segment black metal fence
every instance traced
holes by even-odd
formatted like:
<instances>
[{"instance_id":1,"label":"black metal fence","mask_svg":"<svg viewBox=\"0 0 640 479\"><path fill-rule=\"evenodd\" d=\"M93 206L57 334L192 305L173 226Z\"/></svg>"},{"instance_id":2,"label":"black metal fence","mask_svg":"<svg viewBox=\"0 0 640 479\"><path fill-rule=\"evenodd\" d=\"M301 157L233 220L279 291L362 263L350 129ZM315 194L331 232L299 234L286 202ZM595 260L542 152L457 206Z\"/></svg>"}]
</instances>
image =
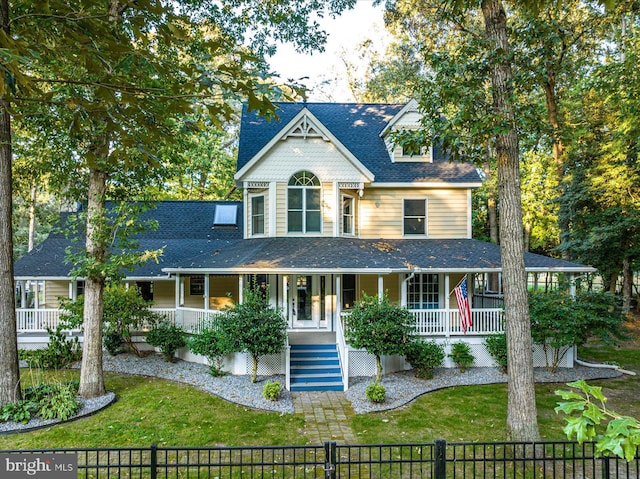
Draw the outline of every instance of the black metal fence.
<instances>
[{"instance_id":1,"label":"black metal fence","mask_svg":"<svg viewBox=\"0 0 640 479\"><path fill-rule=\"evenodd\" d=\"M55 449L0 451L19 455L21 461L25 455L40 454L75 454L77 459L77 477L89 479L117 478L122 479L201 479L324 478L350 478L391 479L397 478L458 479L518 478L527 479L640 479L640 461L629 462L613 457L596 457L594 443L556 442L526 443L497 442L493 443L447 443L441 439L432 443L363 445L343 445L328 441L322 446L227 447L189 448L160 447L116 449Z\"/></svg>"}]
</instances>

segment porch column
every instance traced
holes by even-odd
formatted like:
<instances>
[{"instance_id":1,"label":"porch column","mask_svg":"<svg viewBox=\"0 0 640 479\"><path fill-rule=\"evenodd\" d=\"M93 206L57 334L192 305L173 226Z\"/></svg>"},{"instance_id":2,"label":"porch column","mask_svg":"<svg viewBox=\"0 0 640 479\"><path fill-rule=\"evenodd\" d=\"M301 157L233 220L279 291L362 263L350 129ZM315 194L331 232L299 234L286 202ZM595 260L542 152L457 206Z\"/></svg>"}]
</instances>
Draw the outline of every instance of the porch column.
<instances>
[{"instance_id":1,"label":"porch column","mask_svg":"<svg viewBox=\"0 0 640 479\"><path fill-rule=\"evenodd\" d=\"M447 338L450 337L451 325L451 320L452 316L450 306L450 297L451 293L450 286L450 274L446 272L445 277L445 289L446 293L445 302L445 335Z\"/></svg>"},{"instance_id":2,"label":"porch column","mask_svg":"<svg viewBox=\"0 0 640 479\"><path fill-rule=\"evenodd\" d=\"M403 307L407 307L407 297L408 289L407 284L410 277L410 275L405 278L402 278L400 282L400 305Z\"/></svg>"},{"instance_id":3,"label":"porch column","mask_svg":"<svg viewBox=\"0 0 640 479\"><path fill-rule=\"evenodd\" d=\"M243 304L244 281L244 275L239 273L238 278L238 300L239 304Z\"/></svg>"},{"instance_id":4,"label":"porch column","mask_svg":"<svg viewBox=\"0 0 640 479\"><path fill-rule=\"evenodd\" d=\"M576 295L576 292L575 275L573 274L569 274L568 277L570 288L570 295L573 299Z\"/></svg>"},{"instance_id":5,"label":"porch column","mask_svg":"<svg viewBox=\"0 0 640 479\"><path fill-rule=\"evenodd\" d=\"M210 294L209 290L210 282L210 274L206 274L204 278L204 298L203 296L204 304L204 310L207 311L209 310L209 300Z\"/></svg>"},{"instance_id":6,"label":"porch column","mask_svg":"<svg viewBox=\"0 0 640 479\"><path fill-rule=\"evenodd\" d=\"M36 279L34 282L34 309L39 309L40 306L39 301L39 281Z\"/></svg>"},{"instance_id":7,"label":"porch column","mask_svg":"<svg viewBox=\"0 0 640 479\"><path fill-rule=\"evenodd\" d=\"M74 289L75 281L70 281L68 286L68 295L69 299L75 299L74 296Z\"/></svg>"},{"instance_id":8,"label":"porch column","mask_svg":"<svg viewBox=\"0 0 640 479\"><path fill-rule=\"evenodd\" d=\"M28 307L27 302L27 297L26 286L27 282L25 281L21 281L21 308L26 308Z\"/></svg>"},{"instance_id":9,"label":"porch column","mask_svg":"<svg viewBox=\"0 0 640 479\"><path fill-rule=\"evenodd\" d=\"M342 304L341 295L341 276L339 273L335 278L335 288L336 308L335 306L336 321L341 321L341 302ZM337 329L334 325L334 330Z\"/></svg>"},{"instance_id":10,"label":"porch column","mask_svg":"<svg viewBox=\"0 0 640 479\"><path fill-rule=\"evenodd\" d=\"M282 308L285 313L285 317L289 326L292 327L292 325L289 321L288 294L288 281L289 275L282 275Z\"/></svg>"},{"instance_id":11,"label":"porch column","mask_svg":"<svg viewBox=\"0 0 640 479\"><path fill-rule=\"evenodd\" d=\"M383 297L384 293L384 277L381 273L378 276L378 298L379 302L382 302Z\"/></svg>"},{"instance_id":12,"label":"porch column","mask_svg":"<svg viewBox=\"0 0 640 479\"><path fill-rule=\"evenodd\" d=\"M181 278L179 273L175 275L175 309L179 308L180 304L181 290L180 286L181 284Z\"/></svg>"}]
</instances>

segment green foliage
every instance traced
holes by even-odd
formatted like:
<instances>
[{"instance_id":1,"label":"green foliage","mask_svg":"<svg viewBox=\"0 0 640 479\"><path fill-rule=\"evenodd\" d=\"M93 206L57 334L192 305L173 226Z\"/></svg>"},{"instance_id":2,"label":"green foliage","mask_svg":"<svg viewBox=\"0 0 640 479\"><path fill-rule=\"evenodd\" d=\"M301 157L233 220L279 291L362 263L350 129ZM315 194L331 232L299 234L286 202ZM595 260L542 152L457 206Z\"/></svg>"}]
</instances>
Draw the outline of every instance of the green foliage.
<instances>
[{"instance_id":1,"label":"green foliage","mask_svg":"<svg viewBox=\"0 0 640 479\"><path fill-rule=\"evenodd\" d=\"M53 384L40 383L27 387L24 392L24 399L17 402L5 405L0 411L0 421L12 421L26 424L32 417L37 416L45 420L52 419L65 420L76 414L82 406L77 398L79 382L76 380Z\"/></svg>"},{"instance_id":2,"label":"green foliage","mask_svg":"<svg viewBox=\"0 0 640 479\"><path fill-rule=\"evenodd\" d=\"M103 319L104 324L103 343L109 354L115 355L122 351L122 346L126 344L127 348L139 356L139 351L132 340L132 332L154 327L162 318L150 309L151 303L143 299L138 288L134 287L129 287L119 282L112 282L105 288L103 300L104 304ZM75 301L68 298L60 298L61 307L64 311L61 315L61 320L68 328L78 328L83 324L84 296L80 295Z\"/></svg>"},{"instance_id":3,"label":"green foliage","mask_svg":"<svg viewBox=\"0 0 640 479\"><path fill-rule=\"evenodd\" d=\"M36 406L29 400L24 399L14 403L9 403L3 406L0 410L0 421L4 422L11 421L24 424L28 423L32 416L36 410Z\"/></svg>"},{"instance_id":4,"label":"green foliage","mask_svg":"<svg viewBox=\"0 0 640 479\"><path fill-rule=\"evenodd\" d=\"M68 338L62 330L63 326L59 324L55 331L48 329L49 341L45 349L23 350L20 353L20 357L26 361L29 367L33 368L54 369L60 369L68 366L80 360L82 356L82 349L76 336Z\"/></svg>"},{"instance_id":5,"label":"green foliage","mask_svg":"<svg viewBox=\"0 0 640 479\"><path fill-rule=\"evenodd\" d=\"M219 324L227 338L231 341L230 350L235 351L246 351L252 356L253 364L251 381L255 382L257 378L257 370L259 357L269 354L278 354L284 349L286 342L286 336L287 322L280 310L270 305L267 299L262 297L259 292L248 289L243 292L243 302L235 305L225 310L219 319Z\"/></svg>"},{"instance_id":6,"label":"green foliage","mask_svg":"<svg viewBox=\"0 0 640 479\"><path fill-rule=\"evenodd\" d=\"M623 319L618 298L608 292L591 292L579 293L573 298L567 292L559 291L553 291L545 293L533 293L529 296L532 336L534 342L542 345L545 353L547 370L555 372L559 363L571 346L584 344L589 337L597 336L606 341L621 335Z\"/></svg>"},{"instance_id":7,"label":"green foliage","mask_svg":"<svg viewBox=\"0 0 640 479\"><path fill-rule=\"evenodd\" d=\"M77 397L78 391L77 385L72 383L57 384L50 393L43 396L38 403L38 415L44 419L56 419L64 421L76 414L80 410L81 405Z\"/></svg>"},{"instance_id":8,"label":"green foliage","mask_svg":"<svg viewBox=\"0 0 640 479\"><path fill-rule=\"evenodd\" d=\"M406 358L413 367L415 371L416 376L423 379L431 379L433 376L433 369L442 365L445 358L444 346L439 344L434 341L427 341L420 340L410 343L406 350Z\"/></svg>"},{"instance_id":9,"label":"green foliage","mask_svg":"<svg viewBox=\"0 0 640 479\"><path fill-rule=\"evenodd\" d=\"M447 356L452 359L461 372L463 372L473 364L475 360L474 356L469 345L465 342L460 341L452 344L451 349L451 353Z\"/></svg>"},{"instance_id":10,"label":"green foliage","mask_svg":"<svg viewBox=\"0 0 640 479\"><path fill-rule=\"evenodd\" d=\"M405 308L392 303L386 293L382 297L363 295L362 299L355 303L351 312L345 319L345 337L352 347L359 349L364 349L371 354L375 355L377 364L376 381L381 381L382 371L380 357L384 355L404 354L407 348L412 341L415 333L415 321L411 313Z\"/></svg>"},{"instance_id":11,"label":"green foliage","mask_svg":"<svg viewBox=\"0 0 640 479\"><path fill-rule=\"evenodd\" d=\"M151 345L160 349L164 356L166 361L173 362L175 353L178 349L187 346L187 342L184 330L179 326L164 321L161 322L149 331L146 336L146 342Z\"/></svg>"},{"instance_id":12,"label":"green foliage","mask_svg":"<svg viewBox=\"0 0 640 479\"><path fill-rule=\"evenodd\" d=\"M224 375L222 368L222 357L233 352L234 352L234 342L225 332L218 321L214 321L200 332L192 336L188 342L188 346L191 352L204 356L209 360L210 372L212 376L216 377Z\"/></svg>"},{"instance_id":13,"label":"green foliage","mask_svg":"<svg viewBox=\"0 0 640 479\"><path fill-rule=\"evenodd\" d=\"M574 439L581 443L585 441L596 440L596 454L608 456L612 454L631 462L636 456L637 450L640 445L640 422L632 417L620 415L606 407L607 398L603 395L601 387L589 385L583 380L566 384L575 390L567 391L560 390L555 393L564 400L555 409L556 413L561 412L567 415L566 419L567 423L563 430L570 440Z\"/></svg>"},{"instance_id":14,"label":"green foliage","mask_svg":"<svg viewBox=\"0 0 640 479\"><path fill-rule=\"evenodd\" d=\"M485 337L484 344L487 350L498 365L503 373L507 373L507 347L506 334L502 333Z\"/></svg>"},{"instance_id":15,"label":"green foliage","mask_svg":"<svg viewBox=\"0 0 640 479\"><path fill-rule=\"evenodd\" d=\"M365 391L366 396L369 401L376 403L383 403L386 399L386 388L381 384L377 382L371 382L367 387Z\"/></svg>"},{"instance_id":16,"label":"green foliage","mask_svg":"<svg viewBox=\"0 0 640 479\"><path fill-rule=\"evenodd\" d=\"M262 394L265 399L272 401L276 401L280 398L281 392L281 386L279 382L275 382L267 381L268 382L264 385Z\"/></svg>"}]
</instances>

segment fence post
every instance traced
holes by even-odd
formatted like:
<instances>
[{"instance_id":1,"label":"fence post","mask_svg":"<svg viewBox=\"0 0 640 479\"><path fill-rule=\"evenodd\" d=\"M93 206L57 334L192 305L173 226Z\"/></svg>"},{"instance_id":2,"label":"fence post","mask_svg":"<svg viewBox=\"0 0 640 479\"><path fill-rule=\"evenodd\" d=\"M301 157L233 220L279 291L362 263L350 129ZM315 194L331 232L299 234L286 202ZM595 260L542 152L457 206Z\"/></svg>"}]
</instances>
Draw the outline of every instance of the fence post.
<instances>
[{"instance_id":1,"label":"fence post","mask_svg":"<svg viewBox=\"0 0 640 479\"><path fill-rule=\"evenodd\" d=\"M152 479L156 479L157 477L157 446L156 444L152 444L150 450L151 454L150 461L150 478Z\"/></svg>"},{"instance_id":2,"label":"fence post","mask_svg":"<svg viewBox=\"0 0 640 479\"><path fill-rule=\"evenodd\" d=\"M603 456L602 459L602 479L610 479L610 458L607 456Z\"/></svg>"},{"instance_id":3,"label":"fence post","mask_svg":"<svg viewBox=\"0 0 640 479\"><path fill-rule=\"evenodd\" d=\"M325 454L325 479L336 479L336 442L324 442Z\"/></svg>"},{"instance_id":4,"label":"fence post","mask_svg":"<svg viewBox=\"0 0 640 479\"><path fill-rule=\"evenodd\" d=\"M436 439L434 442L435 447L434 456L435 462L434 475L434 479L446 479L446 441L442 439Z\"/></svg>"}]
</instances>

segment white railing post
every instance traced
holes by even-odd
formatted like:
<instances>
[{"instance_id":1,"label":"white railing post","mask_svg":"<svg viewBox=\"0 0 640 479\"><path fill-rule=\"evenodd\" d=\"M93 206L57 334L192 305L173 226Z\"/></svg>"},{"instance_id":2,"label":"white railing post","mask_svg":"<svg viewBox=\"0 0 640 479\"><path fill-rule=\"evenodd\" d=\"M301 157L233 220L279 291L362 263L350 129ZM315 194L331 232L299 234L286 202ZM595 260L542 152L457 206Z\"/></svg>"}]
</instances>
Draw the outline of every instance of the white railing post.
<instances>
[{"instance_id":1,"label":"white railing post","mask_svg":"<svg viewBox=\"0 0 640 479\"><path fill-rule=\"evenodd\" d=\"M290 391L291 385L290 361L290 352L291 348L287 336L286 342L285 351L285 388Z\"/></svg>"}]
</instances>

